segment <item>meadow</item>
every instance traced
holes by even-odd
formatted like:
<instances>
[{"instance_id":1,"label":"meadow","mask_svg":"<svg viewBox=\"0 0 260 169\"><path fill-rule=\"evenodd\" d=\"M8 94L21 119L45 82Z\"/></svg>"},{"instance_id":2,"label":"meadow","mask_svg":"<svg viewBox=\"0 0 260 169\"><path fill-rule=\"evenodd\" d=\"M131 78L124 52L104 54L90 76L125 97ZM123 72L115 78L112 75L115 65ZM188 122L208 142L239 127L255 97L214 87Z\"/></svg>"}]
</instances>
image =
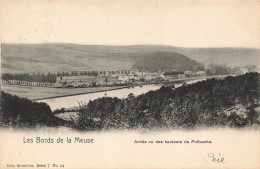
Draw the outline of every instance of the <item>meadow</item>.
<instances>
[{"instance_id":1,"label":"meadow","mask_svg":"<svg viewBox=\"0 0 260 169\"><path fill-rule=\"evenodd\" d=\"M27 98L31 100L37 100L46 98L50 98L57 97L73 95L84 94L90 93L103 91L112 90L123 88L126 86L119 86L101 87L81 88L58 88L38 87L27 86L7 85L2 85L1 88L1 90L13 95L16 95L23 98Z\"/></svg>"}]
</instances>

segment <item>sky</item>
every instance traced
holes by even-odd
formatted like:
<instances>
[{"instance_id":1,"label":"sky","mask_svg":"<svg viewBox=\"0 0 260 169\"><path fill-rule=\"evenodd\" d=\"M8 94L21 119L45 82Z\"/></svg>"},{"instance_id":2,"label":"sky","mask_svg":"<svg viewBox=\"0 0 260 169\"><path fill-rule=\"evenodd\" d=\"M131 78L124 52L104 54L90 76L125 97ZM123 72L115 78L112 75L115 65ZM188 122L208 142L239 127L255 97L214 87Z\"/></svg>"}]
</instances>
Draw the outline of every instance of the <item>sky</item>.
<instances>
[{"instance_id":1,"label":"sky","mask_svg":"<svg viewBox=\"0 0 260 169\"><path fill-rule=\"evenodd\" d=\"M106 0L85 0L41 0L37 1L31 0L0 0L0 34L2 43L70 43L100 45L136 45L140 44L147 45L151 44L158 45L165 45L185 47L254 47L260 48L260 1L236 1L232 0L228 1L206 0L196 1L186 0L182 1L174 0Z\"/></svg>"}]
</instances>

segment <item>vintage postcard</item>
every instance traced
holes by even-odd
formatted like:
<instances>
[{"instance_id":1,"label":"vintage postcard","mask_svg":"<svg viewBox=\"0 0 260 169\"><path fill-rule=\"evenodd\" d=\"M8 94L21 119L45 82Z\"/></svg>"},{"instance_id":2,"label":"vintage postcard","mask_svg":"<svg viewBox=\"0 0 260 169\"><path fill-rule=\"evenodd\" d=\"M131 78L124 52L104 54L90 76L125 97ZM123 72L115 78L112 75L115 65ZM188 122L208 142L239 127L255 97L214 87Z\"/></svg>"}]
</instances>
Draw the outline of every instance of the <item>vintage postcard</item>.
<instances>
[{"instance_id":1,"label":"vintage postcard","mask_svg":"<svg viewBox=\"0 0 260 169\"><path fill-rule=\"evenodd\" d=\"M84 169L92 168L97 169L144 169L213 168L260 169L260 163L260 1L256 0L245 1L235 0L186 0L182 1L168 0L40 0L0 0L1 81L0 128L0 169L7 169L41 169L45 168Z\"/></svg>"}]
</instances>

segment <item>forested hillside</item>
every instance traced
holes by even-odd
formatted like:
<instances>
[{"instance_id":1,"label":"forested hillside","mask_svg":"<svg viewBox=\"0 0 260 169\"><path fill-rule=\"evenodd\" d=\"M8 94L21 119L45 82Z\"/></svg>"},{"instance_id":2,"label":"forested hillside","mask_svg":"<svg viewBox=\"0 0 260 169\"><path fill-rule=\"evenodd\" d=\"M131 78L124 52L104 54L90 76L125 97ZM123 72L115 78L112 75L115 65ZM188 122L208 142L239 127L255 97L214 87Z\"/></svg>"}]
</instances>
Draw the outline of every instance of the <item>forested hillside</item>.
<instances>
[{"instance_id":1,"label":"forested hillside","mask_svg":"<svg viewBox=\"0 0 260 169\"><path fill-rule=\"evenodd\" d=\"M198 127L242 127L255 125L259 125L259 89L260 75L257 73L248 73L248 74L236 77L228 77L222 80L211 79L190 85L184 85L176 89L175 88L162 86L159 90L146 93L137 97L131 94L125 99L112 98L106 97L100 98L89 102L87 105L83 104L80 105L79 114L79 118L77 124L78 128L84 130L91 130L115 128L123 128L125 129L140 128L150 129L155 128L188 128L190 129Z\"/></svg>"},{"instance_id":2,"label":"forested hillside","mask_svg":"<svg viewBox=\"0 0 260 169\"><path fill-rule=\"evenodd\" d=\"M54 116L50 108L46 103L42 103L32 102L32 101L25 98L20 98L1 91L1 104L0 109L1 107L0 116L0 126L5 127L10 126L12 127L27 128L39 126L63 126L67 124L67 122Z\"/></svg>"},{"instance_id":3,"label":"forested hillside","mask_svg":"<svg viewBox=\"0 0 260 169\"><path fill-rule=\"evenodd\" d=\"M155 53L150 53L143 55L142 56L138 55L134 58L134 62L133 67L137 69L141 69L155 71L163 71L176 70L183 71L187 70L196 72L204 69L202 64L200 64L194 60L190 59L183 55L178 53L172 52L153 52Z\"/></svg>"}]
</instances>

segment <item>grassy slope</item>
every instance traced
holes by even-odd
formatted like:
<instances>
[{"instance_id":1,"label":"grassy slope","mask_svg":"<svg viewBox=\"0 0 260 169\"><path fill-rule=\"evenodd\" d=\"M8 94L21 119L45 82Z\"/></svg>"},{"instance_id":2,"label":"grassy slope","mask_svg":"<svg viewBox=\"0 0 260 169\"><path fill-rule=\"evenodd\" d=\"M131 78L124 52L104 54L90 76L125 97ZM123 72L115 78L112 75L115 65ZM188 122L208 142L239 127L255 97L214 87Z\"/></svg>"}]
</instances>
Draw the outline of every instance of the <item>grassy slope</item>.
<instances>
[{"instance_id":1,"label":"grassy slope","mask_svg":"<svg viewBox=\"0 0 260 169\"><path fill-rule=\"evenodd\" d=\"M180 53L190 58L200 62L209 63L218 63L225 64L232 67L259 63L260 59L260 50L256 49L240 48L182 48L167 46L144 45L122 46L83 45L69 44L23 44L25 45L17 44L2 44L2 72L40 72L73 71L85 70L102 69L128 69L132 67L133 61L129 56L136 55L142 56L148 53L157 51L174 52Z\"/></svg>"}]
</instances>

